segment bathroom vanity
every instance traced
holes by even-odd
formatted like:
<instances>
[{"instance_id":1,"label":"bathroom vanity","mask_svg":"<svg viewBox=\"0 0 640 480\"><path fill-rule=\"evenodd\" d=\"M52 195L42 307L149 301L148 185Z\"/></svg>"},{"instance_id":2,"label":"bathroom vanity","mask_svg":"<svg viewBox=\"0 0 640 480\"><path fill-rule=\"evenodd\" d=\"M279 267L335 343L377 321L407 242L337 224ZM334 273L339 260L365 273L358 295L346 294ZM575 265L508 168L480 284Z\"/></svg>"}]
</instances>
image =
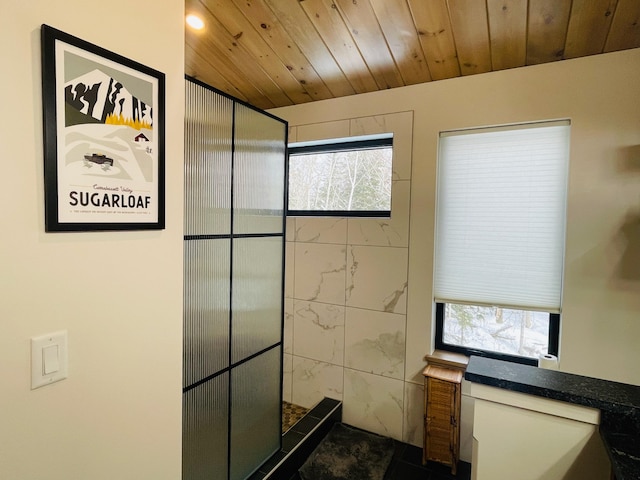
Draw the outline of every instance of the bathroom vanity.
<instances>
[{"instance_id":1,"label":"bathroom vanity","mask_svg":"<svg viewBox=\"0 0 640 480\"><path fill-rule=\"evenodd\" d=\"M479 480L502 478L584 480L633 480L640 479L640 387L507 362L471 356L464 378L471 383L470 393L474 400L472 479Z\"/></svg>"}]
</instances>

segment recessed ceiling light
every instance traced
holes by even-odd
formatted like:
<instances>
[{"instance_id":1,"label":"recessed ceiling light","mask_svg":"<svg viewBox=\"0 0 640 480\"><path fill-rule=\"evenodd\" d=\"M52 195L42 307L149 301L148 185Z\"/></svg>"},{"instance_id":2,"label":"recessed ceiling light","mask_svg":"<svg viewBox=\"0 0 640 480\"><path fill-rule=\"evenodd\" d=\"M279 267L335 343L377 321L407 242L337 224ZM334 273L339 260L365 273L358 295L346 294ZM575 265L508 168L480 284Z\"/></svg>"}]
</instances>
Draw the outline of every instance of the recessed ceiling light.
<instances>
[{"instance_id":1,"label":"recessed ceiling light","mask_svg":"<svg viewBox=\"0 0 640 480\"><path fill-rule=\"evenodd\" d=\"M188 14L186 18L186 23L191 27L197 30L204 28L204 21L199 17L195 15L191 14Z\"/></svg>"}]
</instances>

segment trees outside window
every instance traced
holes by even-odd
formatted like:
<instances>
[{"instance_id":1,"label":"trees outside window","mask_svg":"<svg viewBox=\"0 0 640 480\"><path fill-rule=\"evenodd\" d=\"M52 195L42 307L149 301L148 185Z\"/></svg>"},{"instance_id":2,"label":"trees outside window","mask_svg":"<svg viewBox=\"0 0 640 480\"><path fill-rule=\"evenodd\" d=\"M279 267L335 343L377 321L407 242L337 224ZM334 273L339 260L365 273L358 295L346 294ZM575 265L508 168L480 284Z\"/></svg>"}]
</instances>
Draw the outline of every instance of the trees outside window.
<instances>
[{"instance_id":1,"label":"trees outside window","mask_svg":"<svg viewBox=\"0 0 640 480\"><path fill-rule=\"evenodd\" d=\"M368 216L389 216L391 205L392 155L391 137L376 141L354 142L291 148L289 154L289 172L288 215L337 215L344 216L364 214Z\"/></svg>"}]
</instances>

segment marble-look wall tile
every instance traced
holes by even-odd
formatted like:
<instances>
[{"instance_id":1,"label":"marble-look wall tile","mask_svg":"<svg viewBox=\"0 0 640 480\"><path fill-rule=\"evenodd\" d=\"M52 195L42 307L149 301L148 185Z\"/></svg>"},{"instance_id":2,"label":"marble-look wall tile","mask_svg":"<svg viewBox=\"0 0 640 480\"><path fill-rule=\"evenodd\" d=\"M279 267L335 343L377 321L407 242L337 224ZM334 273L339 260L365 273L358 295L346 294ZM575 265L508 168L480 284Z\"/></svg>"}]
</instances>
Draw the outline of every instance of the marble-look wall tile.
<instances>
[{"instance_id":1,"label":"marble-look wall tile","mask_svg":"<svg viewBox=\"0 0 640 480\"><path fill-rule=\"evenodd\" d=\"M404 412L403 433L403 442L423 448L424 422L424 385L405 382Z\"/></svg>"},{"instance_id":2,"label":"marble-look wall tile","mask_svg":"<svg viewBox=\"0 0 640 480\"><path fill-rule=\"evenodd\" d=\"M310 359L322 361L336 365L342 365L344 360L345 312L345 307L336 305L296 300L294 306L294 349L293 353L297 356L305 357Z\"/></svg>"},{"instance_id":3,"label":"marble-look wall tile","mask_svg":"<svg viewBox=\"0 0 640 480\"><path fill-rule=\"evenodd\" d=\"M422 439L421 423L422 387L417 383L402 382L406 365L406 302L413 111L385 115L290 127L290 143L390 132L394 134L394 153L391 219L321 218L291 217L287 219L287 263L284 296L297 299L286 303L283 398L310 409L325 396L344 401L343 418L347 423L420 446Z\"/></svg>"},{"instance_id":4,"label":"marble-look wall tile","mask_svg":"<svg viewBox=\"0 0 640 480\"><path fill-rule=\"evenodd\" d=\"M297 242L295 246L294 289L294 298L299 299L341 305L345 305L346 259L346 247L342 245L303 243Z\"/></svg>"},{"instance_id":5,"label":"marble-look wall tile","mask_svg":"<svg viewBox=\"0 0 640 480\"><path fill-rule=\"evenodd\" d=\"M295 232L295 240L301 242L320 243L341 244L343 245L347 243L347 218L329 217L299 217L296 219Z\"/></svg>"},{"instance_id":6,"label":"marble-look wall tile","mask_svg":"<svg viewBox=\"0 0 640 480\"><path fill-rule=\"evenodd\" d=\"M346 305L348 306L394 313L406 314L407 282L407 267L408 248L356 246L349 246L347 265Z\"/></svg>"},{"instance_id":7,"label":"marble-look wall tile","mask_svg":"<svg viewBox=\"0 0 640 480\"><path fill-rule=\"evenodd\" d=\"M410 197L410 181L406 180L393 181L392 188L392 195L391 218L380 219L372 218L348 218L348 236L347 243L354 245L389 246L400 247L408 247L409 231Z\"/></svg>"},{"instance_id":8,"label":"marble-look wall tile","mask_svg":"<svg viewBox=\"0 0 640 480\"><path fill-rule=\"evenodd\" d=\"M343 399L343 368L341 367L300 357L293 356L292 379L292 403L308 408L312 408L325 397L341 400Z\"/></svg>"},{"instance_id":9,"label":"marble-look wall tile","mask_svg":"<svg viewBox=\"0 0 640 480\"><path fill-rule=\"evenodd\" d=\"M287 402L292 403L292 379L293 359L292 355L284 354L283 357L283 401Z\"/></svg>"},{"instance_id":10,"label":"marble-look wall tile","mask_svg":"<svg viewBox=\"0 0 640 480\"><path fill-rule=\"evenodd\" d=\"M412 133L413 135L413 111L408 111L391 114L367 117L355 118L350 121L350 132L352 136L376 134L381 133L393 133L394 143L393 178L398 179L407 180L411 178L411 167L413 144Z\"/></svg>"},{"instance_id":11,"label":"marble-look wall tile","mask_svg":"<svg viewBox=\"0 0 640 480\"><path fill-rule=\"evenodd\" d=\"M381 435L388 436L401 441L402 435L404 381L379 376L344 368L344 377L343 422Z\"/></svg>"},{"instance_id":12,"label":"marble-look wall tile","mask_svg":"<svg viewBox=\"0 0 640 480\"><path fill-rule=\"evenodd\" d=\"M285 283L284 294L285 298L294 298L295 270L295 242L287 241L285 247Z\"/></svg>"},{"instance_id":13,"label":"marble-look wall tile","mask_svg":"<svg viewBox=\"0 0 640 480\"><path fill-rule=\"evenodd\" d=\"M350 126L349 120L340 120L336 121L310 124L306 125L298 125L296 141L299 142L304 142L316 140L343 138L350 136L349 132Z\"/></svg>"},{"instance_id":14,"label":"marble-look wall tile","mask_svg":"<svg viewBox=\"0 0 640 480\"><path fill-rule=\"evenodd\" d=\"M294 300L291 298L285 298L284 303L284 323L283 354L293 354L294 329Z\"/></svg>"},{"instance_id":15,"label":"marble-look wall tile","mask_svg":"<svg viewBox=\"0 0 640 480\"><path fill-rule=\"evenodd\" d=\"M345 333L345 367L402 380L404 376L405 342L405 315L353 308L347 308L346 312Z\"/></svg>"}]
</instances>

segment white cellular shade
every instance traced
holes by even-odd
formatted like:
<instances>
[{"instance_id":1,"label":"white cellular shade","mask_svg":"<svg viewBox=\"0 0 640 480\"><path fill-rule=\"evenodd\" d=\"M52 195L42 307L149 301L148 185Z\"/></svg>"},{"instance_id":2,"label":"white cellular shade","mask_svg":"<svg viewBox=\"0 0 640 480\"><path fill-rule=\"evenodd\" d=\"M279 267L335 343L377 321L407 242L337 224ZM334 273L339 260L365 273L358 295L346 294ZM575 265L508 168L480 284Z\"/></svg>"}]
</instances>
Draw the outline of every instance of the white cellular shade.
<instances>
[{"instance_id":1,"label":"white cellular shade","mask_svg":"<svg viewBox=\"0 0 640 480\"><path fill-rule=\"evenodd\" d=\"M434 295L436 302L490 305L560 313L561 305L565 226L566 194L568 168L570 127L568 120L506 127L449 132L440 134L438 177Z\"/></svg>"}]
</instances>

